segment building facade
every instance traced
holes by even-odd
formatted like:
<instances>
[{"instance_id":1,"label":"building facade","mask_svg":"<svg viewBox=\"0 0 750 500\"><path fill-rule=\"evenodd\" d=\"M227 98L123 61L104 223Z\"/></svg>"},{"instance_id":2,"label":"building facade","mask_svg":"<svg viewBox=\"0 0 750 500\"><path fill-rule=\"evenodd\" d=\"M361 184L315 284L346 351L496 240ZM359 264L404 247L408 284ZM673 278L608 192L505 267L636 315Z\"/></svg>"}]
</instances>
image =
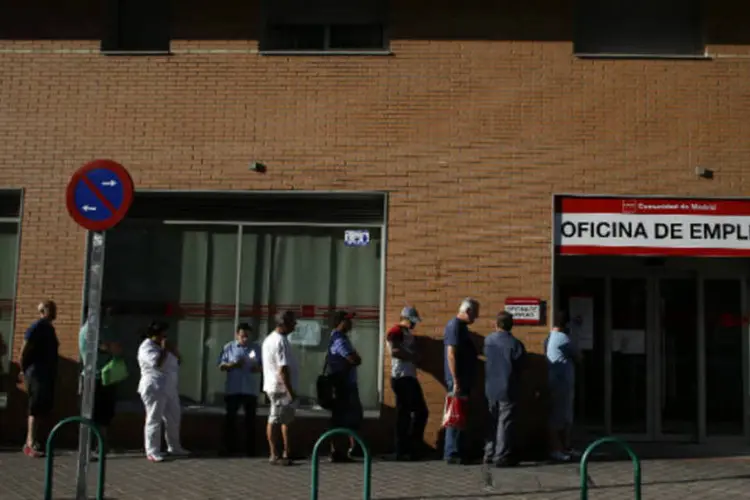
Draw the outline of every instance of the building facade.
<instances>
[{"instance_id":1,"label":"building facade","mask_svg":"<svg viewBox=\"0 0 750 500\"><path fill-rule=\"evenodd\" d=\"M303 319L294 344L302 363L303 393L308 403L302 423L313 437L325 426L325 414L313 408L314 379L322 365L330 311L348 307L359 314L352 340L363 356L360 383L370 442L386 442L394 408L383 334L406 302L422 313L420 377L431 412L427 441L436 443L443 404L442 329L466 295L482 301L482 317L473 327L479 339L491 330L490 320L509 297L533 297L576 313L585 357L578 376L577 416L582 429L648 440L750 438L747 306L750 271L739 230L715 251L675 251L679 243L632 244L633 234L619 235L614 244L597 228L588 236L568 230L574 214L620 214L648 224L652 215L691 217L697 213L668 208L678 203L718 204L719 224L742 224L750 155L750 51L745 27L750 11L741 1L700 2L664 0L602 6L590 0L553 2L282 1L161 2L76 0L63 7L43 0L0 7L0 131L0 330L10 351L3 364L6 409L0 412L3 441L18 441L23 433L24 394L14 381L23 334L42 298L58 301L62 364L58 417L76 412L77 340L84 301L87 237L65 211L64 187L75 169L96 158L110 158L129 168L138 191L130 216L107 236L104 299L132 362L140 328L154 317L169 320L184 356L180 385L185 407L185 446L218 444L223 382L215 360L238 320L250 321L263 339L275 308L294 307ZM525 441L529 448L544 446L545 366L540 355L548 327L544 324L516 328L533 357L524 383ZM123 391L117 432L126 443L138 443L142 416L132 379ZM368 245L347 245L347 230L366 236Z\"/></svg>"}]
</instances>

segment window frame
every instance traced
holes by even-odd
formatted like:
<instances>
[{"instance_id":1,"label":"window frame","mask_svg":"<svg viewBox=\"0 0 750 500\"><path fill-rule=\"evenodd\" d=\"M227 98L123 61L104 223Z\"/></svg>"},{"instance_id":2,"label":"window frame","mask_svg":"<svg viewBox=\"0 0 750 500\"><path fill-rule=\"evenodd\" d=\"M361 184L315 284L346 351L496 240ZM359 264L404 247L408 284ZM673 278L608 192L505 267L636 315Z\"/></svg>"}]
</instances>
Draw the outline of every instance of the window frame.
<instances>
[{"instance_id":1,"label":"window frame","mask_svg":"<svg viewBox=\"0 0 750 500\"><path fill-rule=\"evenodd\" d=\"M383 9L382 16L371 18L368 23L337 21L328 20L321 22L306 22L302 21L294 22L271 23L267 1L273 0L263 0L259 20L261 24L259 32L260 36L258 42L258 54L266 56L273 56L277 55L286 56L385 56L394 54L391 49L390 25L388 15L388 0L380 0ZM310 25L324 25L324 50L276 49L266 49L267 34L270 26L275 24L279 26ZM374 49L328 49L330 42L330 31L332 25L348 25L366 24L381 25L383 41L382 48Z\"/></svg>"},{"instance_id":2,"label":"window frame","mask_svg":"<svg viewBox=\"0 0 750 500\"><path fill-rule=\"evenodd\" d=\"M316 49L307 50L303 49L271 49L263 48L269 27L265 22L263 25L259 42L259 54L270 56L276 55L297 56L375 56L392 55L388 25L384 22L373 23L381 26L383 39L383 47L378 49L330 49L331 27L335 25L347 25L343 23L331 23L321 24L324 28L324 47L322 50ZM282 26L306 26L303 24L291 24L281 25Z\"/></svg>"},{"instance_id":3,"label":"window frame","mask_svg":"<svg viewBox=\"0 0 750 500\"><path fill-rule=\"evenodd\" d=\"M16 235L15 266L14 281L12 289L13 297L12 296L13 306L11 312L9 339L7 345L8 352L4 359L0 359L0 364L7 364L9 367L13 360L15 333L17 324L16 305L19 285L21 249L22 239L25 189L0 189L0 196L9 195L13 195L18 196L18 212L16 216L0 216L0 223L15 224L17 228ZM9 392L0 392L0 411L8 408ZM6 378L8 375L5 371L5 366L0 366L0 373L5 373Z\"/></svg>"},{"instance_id":4,"label":"window frame","mask_svg":"<svg viewBox=\"0 0 750 500\"><path fill-rule=\"evenodd\" d=\"M705 18L702 3L698 1L698 5L700 21L700 40L703 47L703 52L699 54L662 53L634 52L625 51L621 52L602 52L582 51L578 49L580 36L579 32L581 24L584 22L585 15L586 1L577 0L574 10L572 48L574 57L578 59L629 60L684 60L689 61L712 60L713 58L710 54L707 45L707 36L705 28Z\"/></svg>"},{"instance_id":5,"label":"window frame","mask_svg":"<svg viewBox=\"0 0 750 500\"><path fill-rule=\"evenodd\" d=\"M171 26L173 2L170 0L153 0L156 2L164 2L163 8L167 10L166 15L166 26L163 28L167 31L168 45L167 49L148 49L144 50L138 49L125 49L121 48L111 49L105 47L114 39L118 40L118 47L121 47L121 33L123 32L120 21L120 14L112 13L113 5L127 2L127 0L105 0L104 15L105 18L102 36L100 40L100 53L109 56L116 56L120 55L129 56L158 56L173 55L172 48ZM116 23L116 27L111 25ZM114 29L114 34L110 31Z\"/></svg>"},{"instance_id":6,"label":"window frame","mask_svg":"<svg viewBox=\"0 0 750 500\"><path fill-rule=\"evenodd\" d=\"M378 409L364 410L365 418L378 418L381 412L379 408L384 404L385 360L386 282L388 227L388 214L389 194L385 192L363 192L359 191L345 192L291 192L272 192L283 195L313 194L318 195L323 199L328 199L332 196L352 194L361 195L376 195L382 198L382 219L380 223L372 222L293 222L271 222L216 220L160 220L161 225L182 225L196 227L236 226L238 240L237 257L239 265L242 254L242 236L244 227L316 227L320 228L379 229L381 233L381 238L379 280L378 355L376 366L376 389L377 393L376 404ZM185 413L216 414L225 412L221 404L190 404L182 407ZM88 264L91 232L86 238L82 295L81 321L84 322L83 312L87 301L88 279ZM316 405L301 407L298 412L302 416L318 418L328 418L331 412ZM141 403L134 400L119 400L117 404L118 412L142 414L143 410ZM241 297L239 292L240 282L240 273L238 265L235 287L235 325L238 320ZM144 190L150 195L181 193L180 191L164 190ZM264 403L258 405L258 415L268 415L268 405ZM210 194L224 194L224 191L201 191ZM202 381L201 393L205 390L205 381ZM160 222L158 218L152 222ZM261 391L258 396L264 396Z\"/></svg>"}]
</instances>

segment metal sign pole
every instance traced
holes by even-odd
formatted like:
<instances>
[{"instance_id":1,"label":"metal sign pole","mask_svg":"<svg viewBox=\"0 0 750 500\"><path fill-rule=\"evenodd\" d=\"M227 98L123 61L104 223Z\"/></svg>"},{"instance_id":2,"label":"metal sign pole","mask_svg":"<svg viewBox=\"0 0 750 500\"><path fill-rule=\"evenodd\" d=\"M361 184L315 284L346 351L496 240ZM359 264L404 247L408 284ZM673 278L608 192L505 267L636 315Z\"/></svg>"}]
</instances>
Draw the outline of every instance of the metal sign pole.
<instances>
[{"instance_id":1,"label":"metal sign pole","mask_svg":"<svg viewBox=\"0 0 750 500\"><path fill-rule=\"evenodd\" d=\"M88 306L87 331L85 350L85 362L83 372L83 382L81 394L81 416L88 419L92 419L94 404L96 368L99 342L101 295L103 276L105 233L96 231L92 235L88 268L88 282L87 302ZM87 477L90 458L90 441L91 431L86 425L80 425L79 436L76 493L76 500L87 500ZM106 450L99 450L100 455Z\"/></svg>"}]
</instances>

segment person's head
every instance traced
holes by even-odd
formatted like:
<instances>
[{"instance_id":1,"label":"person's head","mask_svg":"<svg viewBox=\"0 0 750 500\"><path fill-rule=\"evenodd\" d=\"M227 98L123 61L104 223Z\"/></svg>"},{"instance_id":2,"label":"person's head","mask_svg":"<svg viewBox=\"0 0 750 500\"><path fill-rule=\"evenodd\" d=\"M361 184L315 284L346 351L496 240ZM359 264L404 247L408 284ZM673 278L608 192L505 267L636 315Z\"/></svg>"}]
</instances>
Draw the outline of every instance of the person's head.
<instances>
[{"instance_id":1,"label":"person's head","mask_svg":"<svg viewBox=\"0 0 750 500\"><path fill-rule=\"evenodd\" d=\"M475 298L467 297L461 302L458 313L457 317L462 320L471 325L479 316L479 310L480 306L478 301Z\"/></svg>"},{"instance_id":2,"label":"person's head","mask_svg":"<svg viewBox=\"0 0 750 500\"><path fill-rule=\"evenodd\" d=\"M167 337L167 331L169 327L167 323L159 321L152 321L147 328L145 336L155 342L160 343Z\"/></svg>"},{"instance_id":3,"label":"person's head","mask_svg":"<svg viewBox=\"0 0 750 500\"><path fill-rule=\"evenodd\" d=\"M277 332L283 335L287 335L291 333L295 330L297 321L296 320L296 315L293 311L289 310L278 312L275 317L276 329Z\"/></svg>"},{"instance_id":4,"label":"person's head","mask_svg":"<svg viewBox=\"0 0 750 500\"><path fill-rule=\"evenodd\" d=\"M563 331L568 327L569 321L569 316L566 310L558 310L555 314L553 320L553 328L559 330Z\"/></svg>"},{"instance_id":5,"label":"person's head","mask_svg":"<svg viewBox=\"0 0 750 500\"><path fill-rule=\"evenodd\" d=\"M335 312L333 320L334 329L343 333L348 333L352 329L353 325L353 319L355 316L355 314L344 310Z\"/></svg>"},{"instance_id":6,"label":"person's head","mask_svg":"<svg viewBox=\"0 0 750 500\"><path fill-rule=\"evenodd\" d=\"M43 318L49 321L54 321L57 316L57 307L55 302L51 300L45 300L38 305L38 312L41 318Z\"/></svg>"},{"instance_id":7,"label":"person's head","mask_svg":"<svg viewBox=\"0 0 750 500\"><path fill-rule=\"evenodd\" d=\"M248 323L244 322L238 325L236 329L235 335L235 339L239 345L244 346L248 344L252 331L251 327Z\"/></svg>"},{"instance_id":8,"label":"person's head","mask_svg":"<svg viewBox=\"0 0 750 500\"><path fill-rule=\"evenodd\" d=\"M503 311L498 314L496 320L496 326L499 330L507 332L511 332L514 323L513 320L513 315L507 311Z\"/></svg>"},{"instance_id":9,"label":"person's head","mask_svg":"<svg viewBox=\"0 0 750 500\"><path fill-rule=\"evenodd\" d=\"M402 309L400 317L400 324L405 327L411 329L415 328L416 325L422 321L415 307L407 306Z\"/></svg>"}]
</instances>

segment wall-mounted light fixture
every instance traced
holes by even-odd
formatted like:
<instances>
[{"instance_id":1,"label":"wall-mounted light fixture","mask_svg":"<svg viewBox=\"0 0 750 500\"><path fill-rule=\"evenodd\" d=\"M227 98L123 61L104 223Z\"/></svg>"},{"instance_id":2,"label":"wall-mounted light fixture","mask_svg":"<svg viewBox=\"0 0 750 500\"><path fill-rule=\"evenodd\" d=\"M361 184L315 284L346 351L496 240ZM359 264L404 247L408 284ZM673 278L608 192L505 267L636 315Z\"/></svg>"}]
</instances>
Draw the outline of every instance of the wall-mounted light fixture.
<instances>
[{"instance_id":1,"label":"wall-mounted light fixture","mask_svg":"<svg viewBox=\"0 0 750 500\"><path fill-rule=\"evenodd\" d=\"M266 166L259 162L255 161L250 163L249 169L256 172L261 173L266 173Z\"/></svg>"},{"instance_id":2,"label":"wall-mounted light fixture","mask_svg":"<svg viewBox=\"0 0 750 500\"><path fill-rule=\"evenodd\" d=\"M697 168L696 166L695 172L697 176L706 179L713 179L714 175L714 171L710 169L703 167L698 166Z\"/></svg>"}]
</instances>

